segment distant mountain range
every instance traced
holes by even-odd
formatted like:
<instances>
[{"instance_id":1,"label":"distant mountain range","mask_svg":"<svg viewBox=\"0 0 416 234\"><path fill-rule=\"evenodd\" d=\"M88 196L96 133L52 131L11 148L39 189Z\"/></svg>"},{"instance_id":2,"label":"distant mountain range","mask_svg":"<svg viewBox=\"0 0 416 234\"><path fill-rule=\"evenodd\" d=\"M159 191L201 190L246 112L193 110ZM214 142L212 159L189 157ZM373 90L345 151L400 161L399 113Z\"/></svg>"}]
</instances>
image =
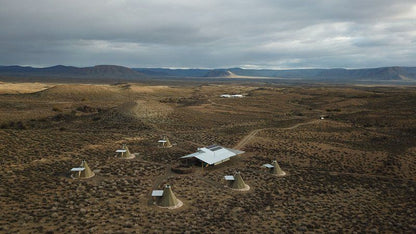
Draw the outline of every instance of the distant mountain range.
<instances>
[{"instance_id":1,"label":"distant mountain range","mask_svg":"<svg viewBox=\"0 0 416 234\"><path fill-rule=\"evenodd\" d=\"M217 69L215 70L211 70L204 76L207 77L219 77L230 78L234 78L238 77L237 75L232 72L228 70L221 70Z\"/></svg>"},{"instance_id":2,"label":"distant mountain range","mask_svg":"<svg viewBox=\"0 0 416 234\"><path fill-rule=\"evenodd\" d=\"M349 69L335 68L337 69L293 69L289 70L253 69L232 68L226 69L174 69L152 68L132 68L135 70L147 75L154 76L189 77L201 77L248 78L282 78L291 79L295 78L299 79L316 80L385 80L396 80L407 81L416 80L416 67L383 67L379 68Z\"/></svg>"},{"instance_id":3,"label":"distant mountain range","mask_svg":"<svg viewBox=\"0 0 416 234\"><path fill-rule=\"evenodd\" d=\"M82 68L70 66L57 65L57 66L48 67L44 68L39 68L16 66L0 66L0 76L34 77L57 78L76 78L95 79L93 78L102 79L110 79L114 78L131 79L135 79L140 78L146 76L139 72L129 68L121 66L111 65L101 65L90 67L82 67Z\"/></svg>"},{"instance_id":4,"label":"distant mountain range","mask_svg":"<svg viewBox=\"0 0 416 234\"><path fill-rule=\"evenodd\" d=\"M401 81L416 82L416 67L389 67L356 69L344 69L340 68L334 69L294 69L290 70L254 69L231 68L227 69L178 69L156 68L129 68L121 66L111 65L101 65L90 67L78 67L58 65L53 67L39 68L16 66L0 66L0 77L22 77L51 78L97 79L110 80L119 79L132 80L136 80L158 78L199 78L203 79L216 78L221 78L230 79L234 78L247 79L281 79L294 80L317 81L340 81L344 82L353 81Z\"/></svg>"}]
</instances>

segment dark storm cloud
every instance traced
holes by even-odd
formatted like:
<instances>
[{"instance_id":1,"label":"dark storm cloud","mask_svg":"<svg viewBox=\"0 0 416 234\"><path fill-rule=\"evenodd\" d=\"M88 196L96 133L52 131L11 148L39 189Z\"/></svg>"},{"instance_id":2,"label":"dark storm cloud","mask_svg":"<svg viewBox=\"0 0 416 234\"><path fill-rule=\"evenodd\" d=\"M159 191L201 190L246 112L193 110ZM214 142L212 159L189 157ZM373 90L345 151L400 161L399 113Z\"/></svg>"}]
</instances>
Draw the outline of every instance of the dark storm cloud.
<instances>
[{"instance_id":1,"label":"dark storm cloud","mask_svg":"<svg viewBox=\"0 0 416 234\"><path fill-rule=\"evenodd\" d=\"M149 1L119 0L82 1L42 0L38 1L22 0L9 1L0 0L0 64L25 64L43 66L59 64L86 66L98 64L115 64L133 67L226 67L233 66L256 67L370 67L396 65L414 66L416 46L416 3L409 1L360 0L344 1L321 0L317 1L255 0L204 1L200 0L157 0Z\"/></svg>"}]
</instances>

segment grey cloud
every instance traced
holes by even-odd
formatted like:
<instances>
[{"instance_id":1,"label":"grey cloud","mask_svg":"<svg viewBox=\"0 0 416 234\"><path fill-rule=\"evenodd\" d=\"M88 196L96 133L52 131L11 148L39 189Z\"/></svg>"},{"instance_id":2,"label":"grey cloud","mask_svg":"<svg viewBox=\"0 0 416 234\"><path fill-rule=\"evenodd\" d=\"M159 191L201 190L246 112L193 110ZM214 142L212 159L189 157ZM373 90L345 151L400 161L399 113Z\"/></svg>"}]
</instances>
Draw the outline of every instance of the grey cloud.
<instances>
[{"instance_id":1,"label":"grey cloud","mask_svg":"<svg viewBox=\"0 0 416 234\"><path fill-rule=\"evenodd\" d=\"M42 66L61 64L84 66L107 63L138 67L142 66L203 67L249 66L264 67L355 67L399 65L412 65L416 58L411 51L415 51L416 25L416 5L413 1L361 0L340 1L324 0L307 1L265 0L231 0L227 1L179 0L175 1L161 0L145 1L123 0L99 0L84 1L42 0L38 1L24 0L7 1L0 0L0 27L3 31L0 35L0 64L30 64Z\"/></svg>"}]
</instances>

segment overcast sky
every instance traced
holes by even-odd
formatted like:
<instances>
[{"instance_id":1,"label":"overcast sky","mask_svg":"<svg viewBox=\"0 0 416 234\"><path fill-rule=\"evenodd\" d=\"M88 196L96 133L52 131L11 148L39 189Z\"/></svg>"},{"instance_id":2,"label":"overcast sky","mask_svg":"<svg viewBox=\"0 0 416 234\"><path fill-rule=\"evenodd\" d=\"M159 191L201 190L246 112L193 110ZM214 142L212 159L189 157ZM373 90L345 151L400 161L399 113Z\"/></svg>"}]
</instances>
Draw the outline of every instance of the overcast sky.
<instances>
[{"instance_id":1,"label":"overcast sky","mask_svg":"<svg viewBox=\"0 0 416 234\"><path fill-rule=\"evenodd\" d=\"M102 64L112 64L133 67L174 67L207 68L241 67L248 68L330 68L337 67L354 68L392 66L416 66L416 0L410 0L151 0L0 0L0 65L29 65L42 67L60 64L78 66L88 66Z\"/></svg>"}]
</instances>

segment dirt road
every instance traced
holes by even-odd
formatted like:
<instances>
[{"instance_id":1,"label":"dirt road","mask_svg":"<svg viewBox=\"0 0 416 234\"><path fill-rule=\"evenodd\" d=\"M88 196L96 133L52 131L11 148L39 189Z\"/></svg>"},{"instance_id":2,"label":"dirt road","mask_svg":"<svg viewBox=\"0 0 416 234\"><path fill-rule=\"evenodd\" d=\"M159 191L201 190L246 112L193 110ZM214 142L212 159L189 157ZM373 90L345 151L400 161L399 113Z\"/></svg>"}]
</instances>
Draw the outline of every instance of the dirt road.
<instances>
[{"instance_id":1,"label":"dirt road","mask_svg":"<svg viewBox=\"0 0 416 234\"><path fill-rule=\"evenodd\" d=\"M323 120L312 120L310 121L296 124L292 126L284 128L267 128L257 129L252 131L238 142L234 147L236 149L241 149L252 140L253 137L259 132L265 130L272 129L291 130L300 127L300 126L312 124Z\"/></svg>"}]
</instances>

